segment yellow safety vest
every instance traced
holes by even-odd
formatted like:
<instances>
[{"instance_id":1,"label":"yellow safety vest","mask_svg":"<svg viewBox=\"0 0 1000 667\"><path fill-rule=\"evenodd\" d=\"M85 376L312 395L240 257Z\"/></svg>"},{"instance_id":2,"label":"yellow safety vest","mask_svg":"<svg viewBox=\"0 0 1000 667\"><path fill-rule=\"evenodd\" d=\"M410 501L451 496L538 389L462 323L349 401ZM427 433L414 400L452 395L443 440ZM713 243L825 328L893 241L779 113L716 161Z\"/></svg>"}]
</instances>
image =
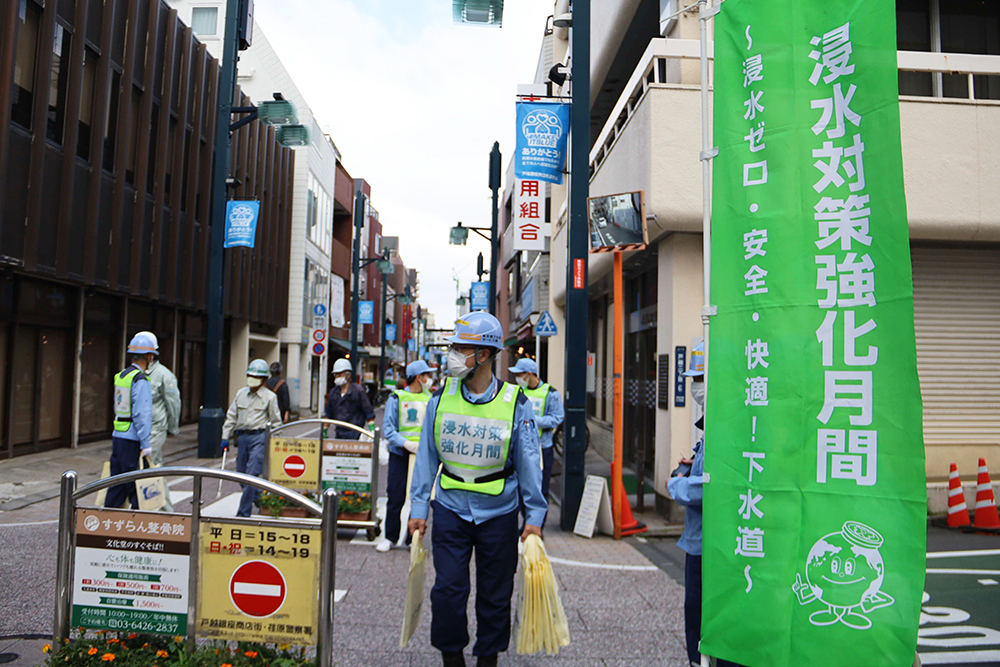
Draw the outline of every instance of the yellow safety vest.
<instances>
[{"instance_id":1,"label":"yellow safety vest","mask_svg":"<svg viewBox=\"0 0 1000 667\"><path fill-rule=\"evenodd\" d=\"M413 393L406 390L394 390L398 400L398 423L397 430L400 435L411 442L419 442L427 406L431 396L425 392Z\"/></svg>"},{"instance_id":2,"label":"yellow safety vest","mask_svg":"<svg viewBox=\"0 0 1000 667\"><path fill-rule=\"evenodd\" d=\"M141 369L125 370L114 375L114 396L113 409L115 417L112 425L115 432L127 432L132 422L131 399L131 391L133 383L137 380L149 380Z\"/></svg>"}]
</instances>

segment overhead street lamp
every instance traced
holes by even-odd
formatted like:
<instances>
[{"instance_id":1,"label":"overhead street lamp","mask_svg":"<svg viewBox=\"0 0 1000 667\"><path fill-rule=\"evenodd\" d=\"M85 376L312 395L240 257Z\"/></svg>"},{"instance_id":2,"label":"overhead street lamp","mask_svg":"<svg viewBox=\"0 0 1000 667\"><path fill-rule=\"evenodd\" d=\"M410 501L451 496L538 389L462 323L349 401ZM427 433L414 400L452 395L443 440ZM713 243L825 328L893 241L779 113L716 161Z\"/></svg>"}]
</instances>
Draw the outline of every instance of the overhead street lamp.
<instances>
[{"instance_id":1,"label":"overhead street lamp","mask_svg":"<svg viewBox=\"0 0 1000 667\"><path fill-rule=\"evenodd\" d=\"M380 390L384 387L384 380L386 369L386 355L387 337L386 333L387 323L386 310L388 301L396 299L401 305L409 305L413 300L410 285L407 284L403 292L387 296L387 281L383 276L381 316L382 314L381 333L381 352L380 369L378 381L378 386ZM383 261L378 262L380 271L385 275L391 274L393 271L382 271Z\"/></svg>"},{"instance_id":2,"label":"overhead street lamp","mask_svg":"<svg viewBox=\"0 0 1000 667\"><path fill-rule=\"evenodd\" d=\"M483 254L479 254L477 262L477 272L481 281L483 273L490 273L490 313L495 315L496 311L495 298L495 282L493 276L497 264L496 247L494 236L494 228L486 227L475 227L463 226L462 222L458 222L456 226L450 229L449 240L450 245L466 245L470 229L491 243L491 271L483 269ZM462 296L455 305L462 305Z\"/></svg>"}]
</instances>

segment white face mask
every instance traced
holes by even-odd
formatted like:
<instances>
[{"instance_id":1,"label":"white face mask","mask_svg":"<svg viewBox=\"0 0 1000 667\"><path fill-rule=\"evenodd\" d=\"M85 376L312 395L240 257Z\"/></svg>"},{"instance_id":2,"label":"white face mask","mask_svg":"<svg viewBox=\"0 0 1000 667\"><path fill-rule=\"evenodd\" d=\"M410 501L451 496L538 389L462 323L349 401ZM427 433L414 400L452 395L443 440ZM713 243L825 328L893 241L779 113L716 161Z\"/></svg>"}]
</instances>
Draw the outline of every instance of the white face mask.
<instances>
[{"instance_id":1,"label":"white face mask","mask_svg":"<svg viewBox=\"0 0 1000 667\"><path fill-rule=\"evenodd\" d=\"M334 383L337 387L341 387L345 385L347 382L347 378L343 376L339 376L334 378Z\"/></svg>"},{"instance_id":2,"label":"white face mask","mask_svg":"<svg viewBox=\"0 0 1000 667\"><path fill-rule=\"evenodd\" d=\"M430 392L433 381L432 378L422 378L420 381L422 385L423 392L428 393Z\"/></svg>"},{"instance_id":3,"label":"white face mask","mask_svg":"<svg viewBox=\"0 0 1000 667\"><path fill-rule=\"evenodd\" d=\"M705 403L706 391L706 387L704 382L692 382L691 389L691 394L692 398L698 405L703 407Z\"/></svg>"},{"instance_id":4,"label":"white face mask","mask_svg":"<svg viewBox=\"0 0 1000 667\"><path fill-rule=\"evenodd\" d=\"M462 379L469 375L474 369L466 366L467 361L470 355L463 354L457 350L450 349L447 359L447 371L449 376Z\"/></svg>"},{"instance_id":5,"label":"white face mask","mask_svg":"<svg viewBox=\"0 0 1000 667\"><path fill-rule=\"evenodd\" d=\"M529 387L529 382L530 382L529 378L526 374L524 375L520 375L516 377L516 382L521 388L526 389Z\"/></svg>"},{"instance_id":6,"label":"white face mask","mask_svg":"<svg viewBox=\"0 0 1000 667\"><path fill-rule=\"evenodd\" d=\"M263 380L258 377L247 377L247 386L253 388L259 387L263 384Z\"/></svg>"}]
</instances>

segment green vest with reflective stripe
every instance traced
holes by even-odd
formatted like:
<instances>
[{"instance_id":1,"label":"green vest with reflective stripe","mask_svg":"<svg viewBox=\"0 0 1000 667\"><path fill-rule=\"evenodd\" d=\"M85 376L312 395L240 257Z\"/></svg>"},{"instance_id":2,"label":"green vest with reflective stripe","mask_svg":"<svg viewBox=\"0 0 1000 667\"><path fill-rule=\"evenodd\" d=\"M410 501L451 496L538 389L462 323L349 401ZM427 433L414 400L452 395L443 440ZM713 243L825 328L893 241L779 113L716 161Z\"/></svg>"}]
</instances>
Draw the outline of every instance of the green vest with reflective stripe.
<instances>
[{"instance_id":1,"label":"green vest with reflective stripe","mask_svg":"<svg viewBox=\"0 0 1000 667\"><path fill-rule=\"evenodd\" d=\"M123 376L121 372L114 374L114 392L113 409L115 417L113 424L114 431L125 432L130 428L132 420L131 401L131 388L138 375L143 380L147 379L143 371L139 369L134 369Z\"/></svg>"},{"instance_id":2,"label":"green vest with reflective stripe","mask_svg":"<svg viewBox=\"0 0 1000 667\"><path fill-rule=\"evenodd\" d=\"M404 438L412 442L419 442L427 406L431 396L425 392L415 393L404 390L393 391L399 400L397 432Z\"/></svg>"},{"instance_id":3,"label":"green vest with reflective stripe","mask_svg":"<svg viewBox=\"0 0 1000 667\"><path fill-rule=\"evenodd\" d=\"M547 405L547 400L549 395L550 387L547 383L541 383L534 389L521 388L530 401L535 417L540 417L544 416ZM539 435L542 429L539 427Z\"/></svg>"},{"instance_id":4,"label":"green vest with reflective stripe","mask_svg":"<svg viewBox=\"0 0 1000 667\"><path fill-rule=\"evenodd\" d=\"M461 381L456 378L450 378L444 388L437 407L434 433L439 457L449 475L441 474L441 489L470 491L493 496L500 495L504 490L506 479L502 478L481 482L475 480L502 473L506 467L513 430L519 389L516 385L502 383L495 397L487 403L475 404L468 402L461 394Z\"/></svg>"}]
</instances>

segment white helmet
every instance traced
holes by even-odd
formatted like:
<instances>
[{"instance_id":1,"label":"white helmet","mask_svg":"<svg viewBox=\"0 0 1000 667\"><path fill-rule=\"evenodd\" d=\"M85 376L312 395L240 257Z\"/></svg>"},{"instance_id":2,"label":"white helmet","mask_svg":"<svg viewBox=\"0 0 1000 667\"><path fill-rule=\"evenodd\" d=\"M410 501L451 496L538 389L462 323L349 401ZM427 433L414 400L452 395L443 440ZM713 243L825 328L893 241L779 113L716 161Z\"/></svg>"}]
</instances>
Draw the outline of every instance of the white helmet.
<instances>
[{"instance_id":1,"label":"white helmet","mask_svg":"<svg viewBox=\"0 0 1000 667\"><path fill-rule=\"evenodd\" d=\"M352 365L349 360L345 358L342 358L335 361L333 368L333 373L336 374L346 371L353 371Z\"/></svg>"},{"instance_id":2,"label":"white helmet","mask_svg":"<svg viewBox=\"0 0 1000 667\"><path fill-rule=\"evenodd\" d=\"M148 336L152 340L152 344L155 349L153 353L158 356L159 355L158 344L158 340L156 336L153 332L147 331L141 331L136 335L141 335Z\"/></svg>"}]
</instances>

